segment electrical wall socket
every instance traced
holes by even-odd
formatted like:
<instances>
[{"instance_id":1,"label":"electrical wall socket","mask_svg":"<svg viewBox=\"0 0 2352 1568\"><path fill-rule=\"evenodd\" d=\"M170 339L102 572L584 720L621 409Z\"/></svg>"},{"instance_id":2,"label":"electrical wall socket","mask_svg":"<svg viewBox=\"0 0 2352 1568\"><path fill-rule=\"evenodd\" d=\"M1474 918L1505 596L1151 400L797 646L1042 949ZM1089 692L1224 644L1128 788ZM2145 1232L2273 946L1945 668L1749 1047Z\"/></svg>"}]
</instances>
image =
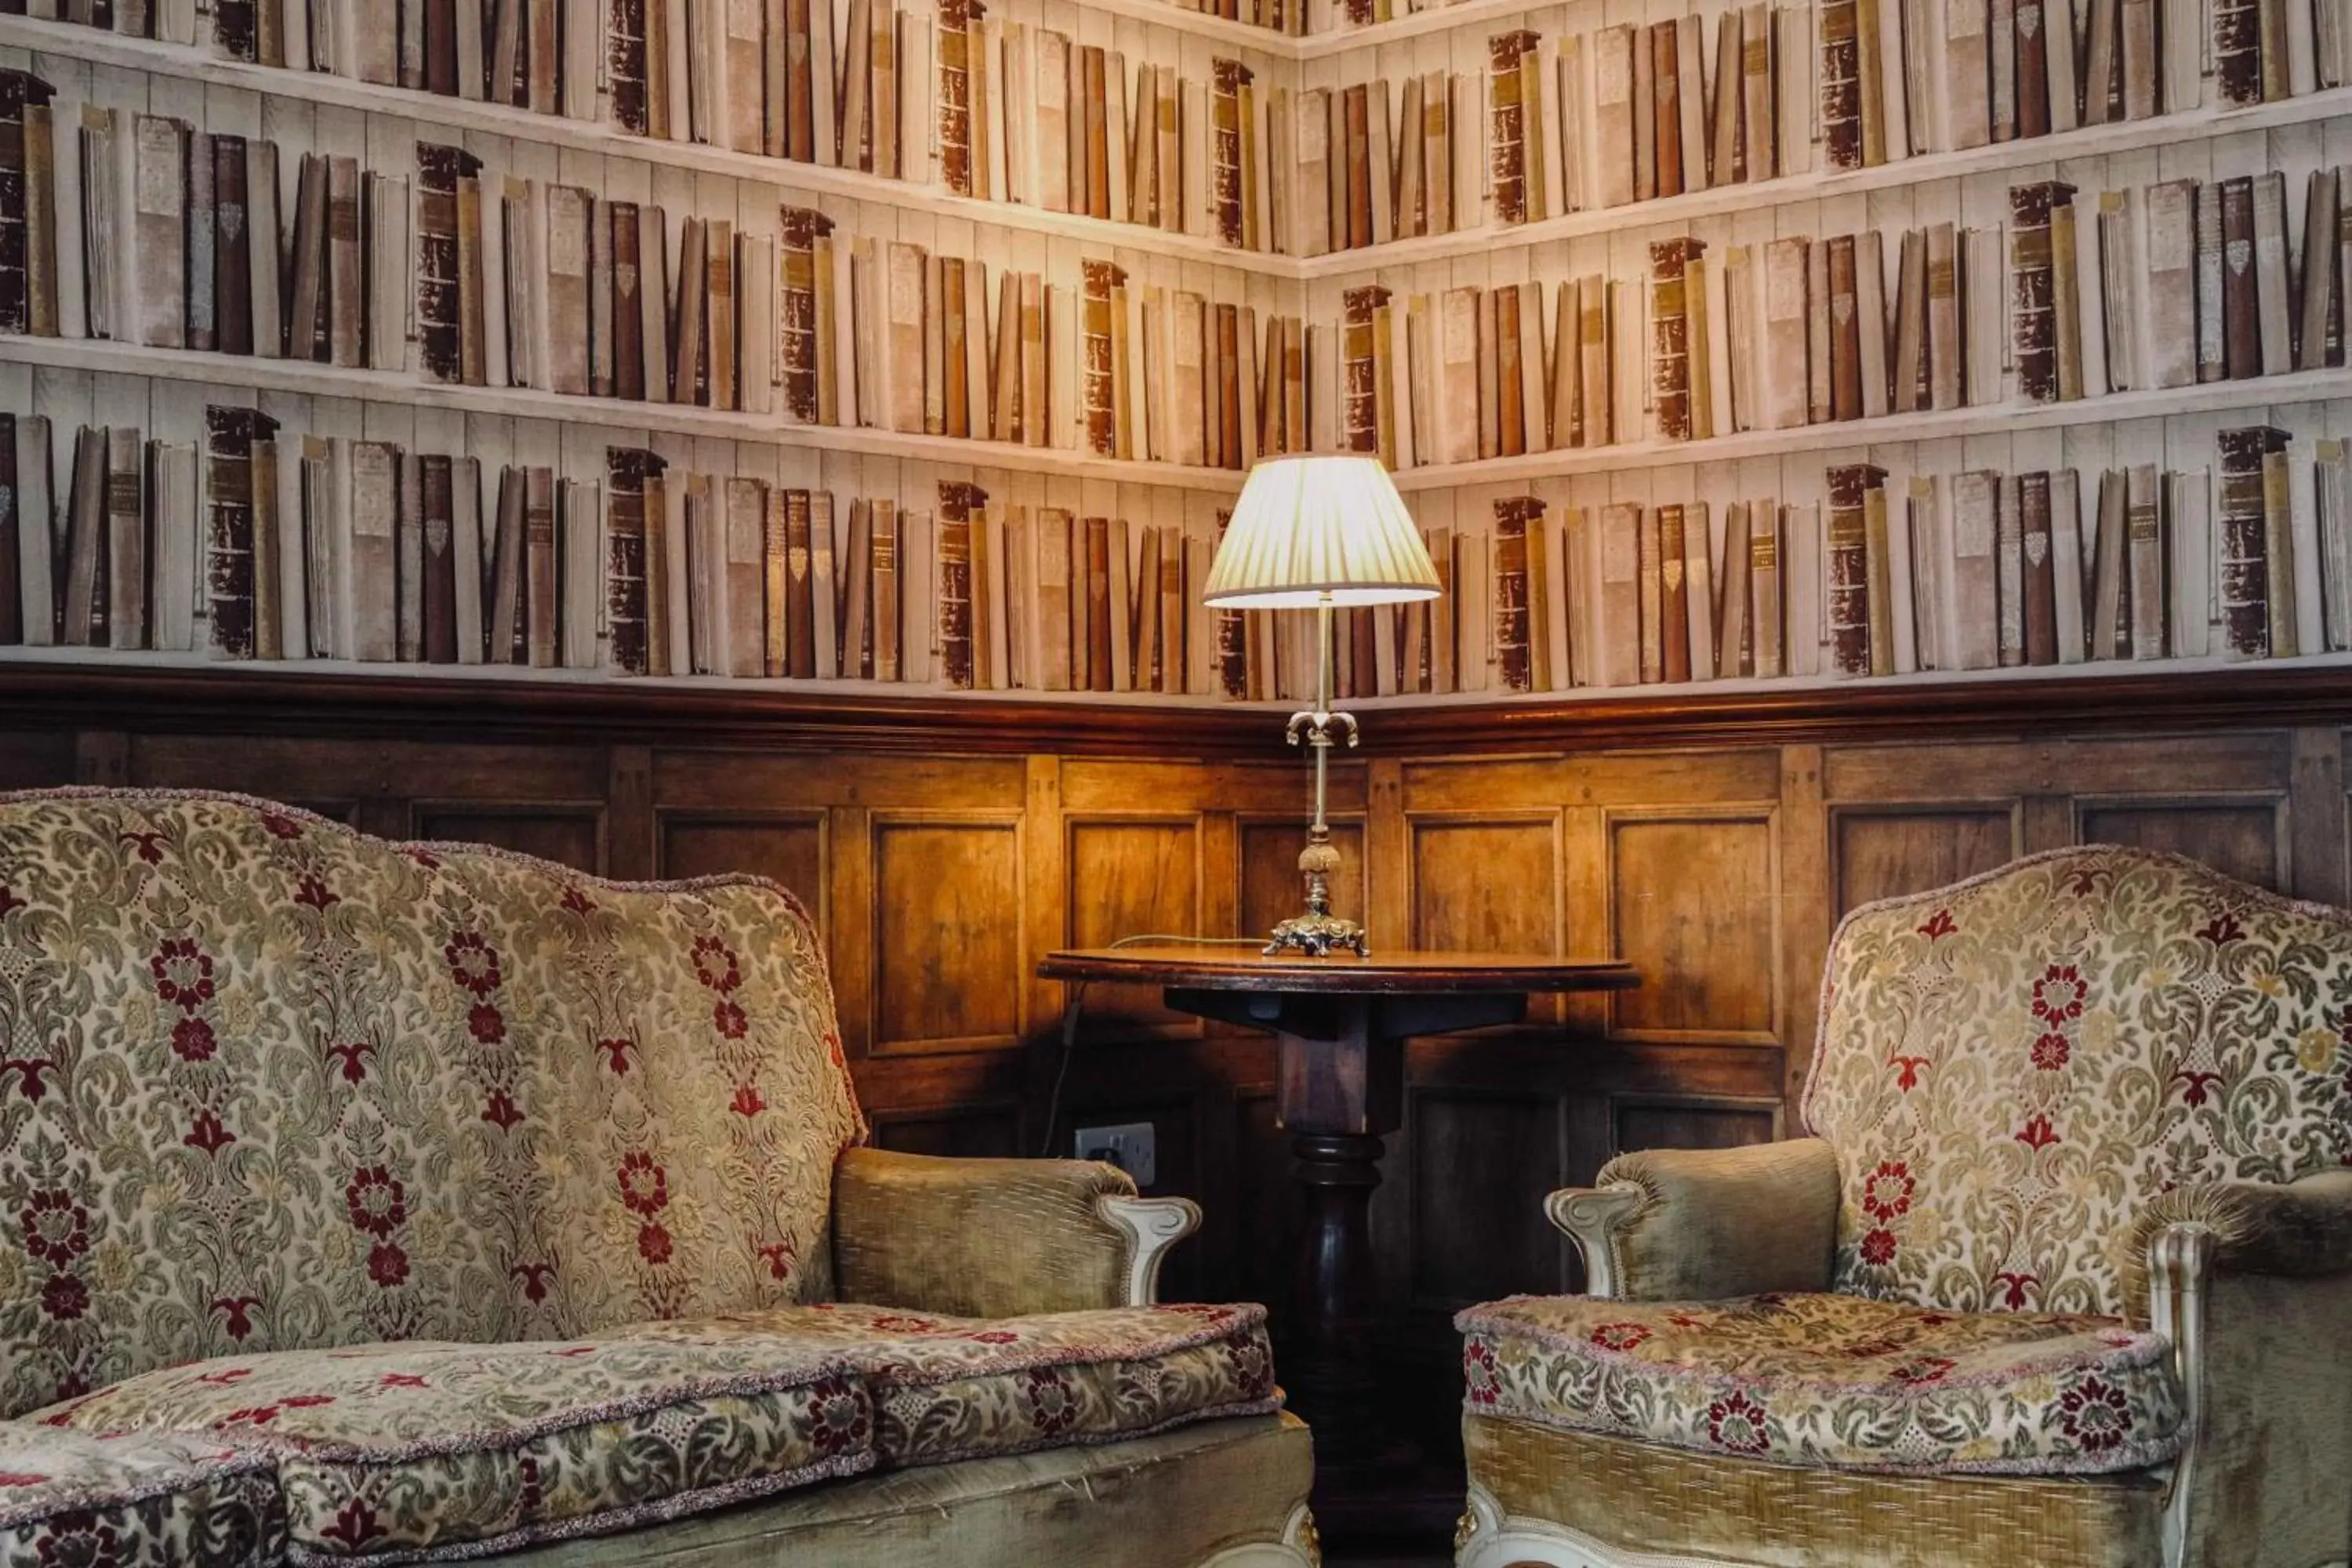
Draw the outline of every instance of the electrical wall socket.
<instances>
[{"instance_id":1,"label":"electrical wall socket","mask_svg":"<svg viewBox=\"0 0 2352 1568\"><path fill-rule=\"evenodd\" d=\"M1156 1181L1156 1137L1154 1126L1148 1122L1077 1129L1075 1139L1075 1157L1110 1163L1128 1172L1139 1188L1150 1188Z\"/></svg>"}]
</instances>

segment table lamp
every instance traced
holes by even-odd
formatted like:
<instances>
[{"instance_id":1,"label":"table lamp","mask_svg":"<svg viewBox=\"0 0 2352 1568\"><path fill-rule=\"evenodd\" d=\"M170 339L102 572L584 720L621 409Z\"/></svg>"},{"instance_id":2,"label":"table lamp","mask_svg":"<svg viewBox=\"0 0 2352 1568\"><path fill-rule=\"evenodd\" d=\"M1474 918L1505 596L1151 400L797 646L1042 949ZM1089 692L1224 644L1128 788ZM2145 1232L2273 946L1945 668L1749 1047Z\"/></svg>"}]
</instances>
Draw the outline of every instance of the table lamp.
<instances>
[{"instance_id":1,"label":"table lamp","mask_svg":"<svg viewBox=\"0 0 2352 1568\"><path fill-rule=\"evenodd\" d=\"M1252 468L1220 543L1203 595L1204 604L1219 609L1314 609L1317 619L1316 692L1313 710L1296 713L1288 720L1287 741L1310 747L1315 765L1314 814L1298 865L1306 881L1307 913L1278 924L1265 952L1269 957L1290 950L1320 958L1339 950L1369 955L1364 928L1331 914L1328 878L1340 864L1327 823L1328 755L1340 731L1350 748L1359 742L1359 727L1350 714L1331 711L1335 608L1433 600L1442 585L1417 528L1383 465L1370 456L1313 455L1268 458Z\"/></svg>"}]
</instances>

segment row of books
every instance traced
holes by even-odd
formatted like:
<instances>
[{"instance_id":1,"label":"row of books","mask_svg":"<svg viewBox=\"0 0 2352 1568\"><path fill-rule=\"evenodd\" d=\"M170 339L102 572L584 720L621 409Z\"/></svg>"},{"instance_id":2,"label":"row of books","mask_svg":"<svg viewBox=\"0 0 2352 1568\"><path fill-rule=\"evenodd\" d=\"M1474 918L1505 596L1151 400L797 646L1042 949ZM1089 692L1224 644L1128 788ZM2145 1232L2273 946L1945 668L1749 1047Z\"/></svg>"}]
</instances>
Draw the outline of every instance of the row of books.
<instances>
[{"instance_id":1,"label":"row of books","mask_svg":"<svg viewBox=\"0 0 2352 1568\"><path fill-rule=\"evenodd\" d=\"M1309 363L1309 404L1336 378L1341 448L1378 453L1396 469L1654 439L1678 441L1937 409L2057 401L2343 365L2347 246L2340 169L2309 174L2299 235L2293 232L2284 173L2087 194L2053 180L2011 188L2005 228L1950 225L1727 247L1718 261L1696 237L1653 242L1645 281L1595 276L1399 297L1379 284L1343 289L1337 372Z\"/></svg>"},{"instance_id":2,"label":"row of books","mask_svg":"<svg viewBox=\"0 0 2352 1568\"><path fill-rule=\"evenodd\" d=\"M983 689L1205 691L1213 616L1195 603L1213 542L1169 528L1049 507L994 504L976 484L942 484L928 507L688 471L641 447L608 448L604 474L585 480L525 463L489 471L473 456L409 451L394 442L296 435L253 408L212 406L202 443L147 439L138 428L82 426L60 454L46 416L0 415L0 644L211 652L213 657L604 669L617 674L865 679Z\"/></svg>"},{"instance_id":3,"label":"row of books","mask_svg":"<svg viewBox=\"0 0 2352 1568\"><path fill-rule=\"evenodd\" d=\"M898 5L891 0L849 0L839 16L828 0L401 0L383 16L357 0L214 0L214 48L229 58L609 124L627 134L869 173L952 192L1192 235L1257 251L1286 249L1289 223L1275 212L1276 178L1289 170L1274 132L1290 121L1288 89L1259 86L1245 61L1217 58L1205 79L1075 39L1064 30L990 19L979 0Z\"/></svg>"},{"instance_id":4,"label":"row of books","mask_svg":"<svg viewBox=\"0 0 2352 1568\"><path fill-rule=\"evenodd\" d=\"M194 131L182 120L82 103L61 126L51 120L47 84L24 72L0 71L0 332L103 338L151 346L298 359L385 370L406 369L411 196L407 179L364 171L355 158L307 153L283 165L274 142Z\"/></svg>"}]
</instances>

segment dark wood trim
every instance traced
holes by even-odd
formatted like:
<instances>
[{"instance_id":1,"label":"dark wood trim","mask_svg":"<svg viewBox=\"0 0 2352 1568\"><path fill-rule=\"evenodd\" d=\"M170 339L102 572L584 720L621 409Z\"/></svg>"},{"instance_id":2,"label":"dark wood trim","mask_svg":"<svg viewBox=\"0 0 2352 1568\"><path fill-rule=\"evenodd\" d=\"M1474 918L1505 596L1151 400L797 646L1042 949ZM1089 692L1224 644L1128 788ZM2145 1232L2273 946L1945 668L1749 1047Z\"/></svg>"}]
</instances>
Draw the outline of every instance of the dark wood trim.
<instances>
[{"instance_id":1,"label":"dark wood trim","mask_svg":"<svg viewBox=\"0 0 2352 1568\"><path fill-rule=\"evenodd\" d=\"M1125 949L1066 950L1049 952L1038 965L1038 975L1049 980L1157 984L1173 989L1307 994L1410 994L1454 995L1485 993L1544 993L1633 988L1641 982L1632 965L1612 962L1567 961L1540 956L1443 952L1381 952L1367 959L1342 952L1318 959L1289 955L1270 956L1235 945L1188 947L1138 945Z\"/></svg>"},{"instance_id":2,"label":"dark wood trim","mask_svg":"<svg viewBox=\"0 0 2352 1568\"><path fill-rule=\"evenodd\" d=\"M257 667L199 668L0 662L0 731L119 729L131 731L731 747L1273 760L1286 756L1274 708L875 695L687 685L367 675ZM1939 681L1892 681L1717 693L1701 685L1656 695L1368 707L1363 713L1369 754L1422 758L1673 747L1948 740L1958 737L2164 733L2228 728L2352 724L2352 663Z\"/></svg>"}]
</instances>

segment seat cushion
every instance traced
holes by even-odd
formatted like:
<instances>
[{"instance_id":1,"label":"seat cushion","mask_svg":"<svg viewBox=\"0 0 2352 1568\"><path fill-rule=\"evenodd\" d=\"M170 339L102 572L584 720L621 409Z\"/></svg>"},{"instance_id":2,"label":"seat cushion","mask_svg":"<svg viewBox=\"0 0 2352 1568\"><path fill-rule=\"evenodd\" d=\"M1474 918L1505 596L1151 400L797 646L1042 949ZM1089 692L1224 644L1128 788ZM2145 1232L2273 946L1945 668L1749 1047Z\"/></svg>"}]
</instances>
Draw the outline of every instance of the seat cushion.
<instances>
[{"instance_id":1,"label":"seat cushion","mask_svg":"<svg viewBox=\"0 0 2352 1568\"><path fill-rule=\"evenodd\" d=\"M415 1342L219 1360L152 1373L43 1414L37 1419L86 1432L132 1428L206 1435L275 1462L286 1503L289 1560L299 1563L394 1563L474 1556L525 1544L665 1519L871 1467L872 1407L863 1384L835 1347L739 1331L701 1339L683 1330L660 1337L482 1346Z\"/></svg>"},{"instance_id":2,"label":"seat cushion","mask_svg":"<svg viewBox=\"0 0 2352 1568\"><path fill-rule=\"evenodd\" d=\"M877 1408L877 1455L885 1465L911 1466L1140 1436L1202 1421L1279 1409L1263 1307L1186 1304L1041 1314L1002 1320L966 1319L847 1303L756 1312L688 1325L654 1323L631 1331L653 1337L745 1335L753 1340L775 1336L831 1348L860 1368Z\"/></svg>"},{"instance_id":3,"label":"seat cushion","mask_svg":"<svg viewBox=\"0 0 2352 1568\"><path fill-rule=\"evenodd\" d=\"M1847 1296L1785 1293L1706 1303L1633 1303L1582 1298L1517 1298L1461 1313L1469 1411L1780 1463L1875 1471L2037 1475L2111 1473L2145 1468L2175 1457L2181 1440L2180 1399L2161 1339L2110 1319L2020 1313L1954 1314Z\"/></svg>"},{"instance_id":4,"label":"seat cushion","mask_svg":"<svg viewBox=\"0 0 2352 1568\"><path fill-rule=\"evenodd\" d=\"M184 1563L192 1568L257 1568L278 1561L285 1542L284 1510L268 1459L201 1437L144 1433L92 1435L20 1422L0 1422L0 1564L7 1568L145 1568Z\"/></svg>"}]
</instances>

